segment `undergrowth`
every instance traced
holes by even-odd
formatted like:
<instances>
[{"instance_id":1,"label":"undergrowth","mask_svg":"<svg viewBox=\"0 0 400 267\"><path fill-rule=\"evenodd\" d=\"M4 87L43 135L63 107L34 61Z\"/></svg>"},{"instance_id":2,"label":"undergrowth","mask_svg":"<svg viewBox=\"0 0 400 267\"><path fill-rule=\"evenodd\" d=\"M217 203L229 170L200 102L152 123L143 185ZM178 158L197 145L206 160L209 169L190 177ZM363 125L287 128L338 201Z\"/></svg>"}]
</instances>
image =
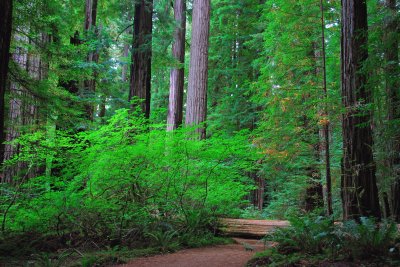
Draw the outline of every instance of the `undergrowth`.
<instances>
[{"instance_id":1,"label":"undergrowth","mask_svg":"<svg viewBox=\"0 0 400 267\"><path fill-rule=\"evenodd\" d=\"M0 222L1 226L0 241L0 256L26 257L68 249L108 251L117 247L135 249L150 247L162 253L173 251L181 247L197 247L221 241L214 238L217 227L217 217L229 215L249 203L243 198L254 187L253 181L245 175L253 169L254 152L245 133L238 133L234 136L215 135L203 141L193 137L193 129L178 129L171 133L165 132L165 125L156 125L146 120L142 114L124 109L118 111L108 122L94 129L72 133L58 128L50 137L46 131L23 135L11 144L19 147L20 153L4 165L11 169L16 163L28 167L14 177L14 185L0 184ZM43 170L39 176L27 178L32 168ZM44 255L41 260L50 262Z\"/></svg>"},{"instance_id":2,"label":"undergrowth","mask_svg":"<svg viewBox=\"0 0 400 267\"><path fill-rule=\"evenodd\" d=\"M384 221L378 224L374 219L362 217L357 221L352 220L341 223L334 223L332 219L320 216L316 217L308 216L304 217L296 217L290 218L290 226L286 228L280 228L264 237L264 241L274 245L266 251L258 254L249 262L248 266L328 266L332 265L336 262L343 262L351 266L355 264L367 266L400 266L400 240L397 226L394 222Z\"/></svg>"}]
</instances>

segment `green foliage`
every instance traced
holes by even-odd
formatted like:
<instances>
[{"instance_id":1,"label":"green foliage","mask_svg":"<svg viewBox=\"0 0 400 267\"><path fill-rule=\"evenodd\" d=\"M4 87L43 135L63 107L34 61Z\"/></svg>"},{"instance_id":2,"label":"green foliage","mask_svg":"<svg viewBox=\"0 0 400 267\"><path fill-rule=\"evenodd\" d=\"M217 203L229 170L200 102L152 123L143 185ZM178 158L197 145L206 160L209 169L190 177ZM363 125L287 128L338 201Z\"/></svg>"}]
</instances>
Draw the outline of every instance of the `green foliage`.
<instances>
[{"instance_id":1,"label":"green foliage","mask_svg":"<svg viewBox=\"0 0 400 267\"><path fill-rule=\"evenodd\" d=\"M267 219L269 216L269 214L267 210L263 210L261 211L257 208L253 206L249 206L241 210L239 217L245 219Z\"/></svg>"},{"instance_id":2,"label":"green foliage","mask_svg":"<svg viewBox=\"0 0 400 267\"><path fill-rule=\"evenodd\" d=\"M188 138L191 129L179 130L173 133L166 133L163 125L152 125L147 123L141 115L121 109L108 123L95 130L78 133L72 138L62 131L56 131L53 139L45 139L46 135L38 133L25 135L14 141L21 147L18 160L24 161L33 160L44 163L50 157L57 165L59 176L38 176L23 182L17 191L6 193L6 186L2 187L4 191L2 210L8 209L5 221L6 232L36 231L42 233L54 233L60 236L73 232L85 238L95 240L100 238L107 242L130 242L150 236L165 250L170 241L175 239L175 235L188 234L199 237L206 231L213 231L216 226L216 216L229 215L231 211L245 203L243 198L253 186L244 173L252 169L251 160L251 150L244 133L239 133L234 137L216 136L207 140L200 140ZM54 149L50 155L45 152L50 146ZM165 225L169 225L167 230L161 228ZM56 166L46 165L50 169Z\"/></svg>"},{"instance_id":3,"label":"green foliage","mask_svg":"<svg viewBox=\"0 0 400 267\"><path fill-rule=\"evenodd\" d=\"M306 209L307 189L316 183L324 183L324 163L319 132L324 124L329 124L333 135L331 147L331 163L334 187L339 184L340 158L341 148L340 125L336 119L339 111L340 99L339 94L340 68L337 60L340 54L339 46L335 46L340 39L340 28L335 18L339 11L337 1L331 1L325 2L325 24L330 26L325 29L327 49L327 68L328 72L327 81L327 98L323 98L323 76L321 32L321 20L320 1L311 0L297 1L266 1L262 6L260 23L265 29L260 35L258 44L262 43L261 55L254 60L253 64L259 68L259 74L256 80L251 84L252 100L262 107L254 141L255 145L261 150L262 168L262 174L267 180L267 193L269 200L267 208L269 215L274 218L285 218L294 213L303 213Z\"/></svg>"},{"instance_id":4,"label":"green foliage","mask_svg":"<svg viewBox=\"0 0 400 267\"><path fill-rule=\"evenodd\" d=\"M265 236L265 241L272 241L278 243L278 251L288 254L295 252L299 252L309 254L316 254L320 253L334 245L336 240L333 234L334 227L331 219L319 216L315 218L308 216L304 217L294 217L290 218L290 226L287 228L281 228L269 235Z\"/></svg>"},{"instance_id":5,"label":"green foliage","mask_svg":"<svg viewBox=\"0 0 400 267\"><path fill-rule=\"evenodd\" d=\"M385 221L379 224L378 225L374 219L362 217L359 223L353 220L344 222L343 225L338 226L334 234L341 240L338 244L340 244L342 250L348 255L355 259L365 259L377 257L384 257L390 255L390 251L395 252L395 241L399 235L397 225L392 222ZM400 255L398 250L397 253Z\"/></svg>"},{"instance_id":6,"label":"green foliage","mask_svg":"<svg viewBox=\"0 0 400 267\"><path fill-rule=\"evenodd\" d=\"M79 259L84 266L117 262L130 253L119 250L120 246L134 247L155 246L157 251L172 251L181 246L195 247L220 242L214 235L218 226L217 217L224 216L258 219L273 218L290 218L292 227L279 230L267 238L280 244L271 254L274 259L270 264L297 263L305 253L317 258L325 252L356 259L381 255L394 256L400 250L395 244L396 233L393 224L386 222L378 228L373 220L362 218L359 223L351 222L333 226L330 219L306 216L307 193L313 184L324 184L324 163L320 131L323 125L329 124L331 136L331 162L335 219L341 216L340 181L340 160L342 152L341 117L345 111L341 108L340 84L340 1L325 1L325 32L327 83L327 98L323 97L322 84L321 23L320 0L212 0L210 27L207 129L209 139L200 141L191 137L192 129L179 129L171 133L165 133L170 67L178 65L170 53L175 25L171 3L167 0L154 0L152 48L152 82L151 117L148 121L138 111L128 109L129 75L121 75L129 73L131 63L132 27L134 6L130 0L98 1L97 28L86 33L82 32L84 9L82 0L14 0L13 37L10 54L14 56L9 65L9 85L16 90L6 90L6 113L10 113L5 132L19 137L6 143L14 155L3 164L1 174L12 169L12 184L0 184L0 213L1 233L0 254L29 255L39 251L53 251L60 248L86 246L88 241L109 249L104 255L85 255ZM386 60L387 51L398 37L398 32L387 33L388 22L398 22L399 12L392 12L380 1L368 1L369 43L369 58L362 70L368 73L368 88L372 93L374 104L366 108L373 111L374 147L379 189L382 197L388 195L397 176L395 136L399 136L398 119L389 120L388 112L391 96L387 85L398 86L398 67L388 72L388 67L396 64ZM253 174L266 179L265 208L262 212L248 206L249 192L254 189ZM58 259L49 254L38 254L35 260L43 265L58 264ZM186 41L190 40L192 4L188 1ZM96 81L96 92L88 92L83 82L92 79ZM37 69L31 70L16 60L18 54L27 64L38 63ZM95 113L93 122L85 116L87 105L93 106ZM87 55L95 50L99 55L98 62L88 62ZM70 39L77 30L81 41L79 45L70 44ZM186 52L185 70L187 76L190 54ZM19 104L20 109L13 111L10 103ZM186 51L193 45L187 42ZM43 242L50 247L40 247Z\"/></svg>"},{"instance_id":7,"label":"green foliage","mask_svg":"<svg viewBox=\"0 0 400 267\"><path fill-rule=\"evenodd\" d=\"M172 251L176 250L179 246L179 245L174 239L177 235L177 231L167 231L157 230L159 231L147 233L147 235L157 247L159 247L162 252Z\"/></svg>"},{"instance_id":8,"label":"green foliage","mask_svg":"<svg viewBox=\"0 0 400 267\"><path fill-rule=\"evenodd\" d=\"M257 118L257 106L254 102L250 101L251 97L250 87L252 82L256 77L258 70L253 66L252 61L256 59L258 55L260 47L255 37L263 29L259 27L260 7L259 1L249 0L218 0L213 2L212 12L210 26L209 69L208 112L209 114L208 131L213 133L221 130L232 134L236 131L243 129L255 129Z\"/></svg>"},{"instance_id":9,"label":"green foliage","mask_svg":"<svg viewBox=\"0 0 400 267\"><path fill-rule=\"evenodd\" d=\"M258 256L251 262L263 262L269 264L268 266L280 266L303 260L317 264L324 260L332 260L378 262L385 261L389 266L399 259L400 252L396 246L398 245L399 232L395 223L386 221L377 224L374 219L362 217L358 222L353 220L334 224L332 219L324 217L304 216L306 217L295 217L290 219L290 226L286 228L281 228L267 235L264 239L266 242L271 241L276 243L276 247L269 249L264 253Z\"/></svg>"}]
</instances>

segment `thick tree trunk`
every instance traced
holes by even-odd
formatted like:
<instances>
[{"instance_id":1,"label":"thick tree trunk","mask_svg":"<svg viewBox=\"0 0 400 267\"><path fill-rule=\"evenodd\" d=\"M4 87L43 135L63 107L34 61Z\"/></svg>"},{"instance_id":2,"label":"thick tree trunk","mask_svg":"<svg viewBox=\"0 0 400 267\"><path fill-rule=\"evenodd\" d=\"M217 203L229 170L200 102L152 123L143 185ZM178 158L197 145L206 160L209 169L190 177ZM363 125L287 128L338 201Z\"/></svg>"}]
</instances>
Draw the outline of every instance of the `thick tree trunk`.
<instances>
[{"instance_id":1,"label":"thick tree trunk","mask_svg":"<svg viewBox=\"0 0 400 267\"><path fill-rule=\"evenodd\" d=\"M389 131L393 133L392 139L388 142L388 147L387 156L388 154L387 166L390 171L390 176L395 178L391 190L390 196L391 216L398 222L400 222L400 158L399 154L400 150L400 133L396 121L400 119L400 96L398 92L400 85L400 77L398 49L399 42L398 39L398 24L397 15L396 0L386 0L386 7L388 10L388 18L387 16L384 38L386 68L385 66L386 90L388 102L388 113L387 117L389 126Z\"/></svg>"},{"instance_id":2,"label":"thick tree trunk","mask_svg":"<svg viewBox=\"0 0 400 267\"><path fill-rule=\"evenodd\" d=\"M140 0L135 4L134 25L132 59L131 70L130 85L129 100L131 100L135 97L142 101L140 104L141 109L145 115L146 118L149 118L150 114L151 84L151 69L152 47L152 24L153 0Z\"/></svg>"},{"instance_id":3,"label":"thick tree trunk","mask_svg":"<svg viewBox=\"0 0 400 267\"><path fill-rule=\"evenodd\" d=\"M188 86L187 99L186 118L185 123L188 125L199 126L196 131L202 139L206 137L206 130L205 125L201 125L206 121L207 102L208 68L208 47L209 39L210 17L210 0L193 0L192 33L190 57L189 81Z\"/></svg>"},{"instance_id":4,"label":"thick tree trunk","mask_svg":"<svg viewBox=\"0 0 400 267\"><path fill-rule=\"evenodd\" d=\"M342 120L343 146L342 177L342 195L343 215L344 219L358 218L360 216L373 216L379 218L381 217L375 173L376 168L374 163L372 147L373 143L371 124L370 120L371 116L368 111L363 110L370 102L370 92L366 89L367 79L366 74L362 72L362 67L368 56L367 45L368 38L367 37L368 26L367 21L367 6L365 0L342 0L342 20L341 63L342 103L346 110Z\"/></svg>"},{"instance_id":5,"label":"thick tree trunk","mask_svg":"<svg viewBox=\"0 0 400 267\"><path fill-rule=\"evenodd\" d=\"M6 142L11 142L20 136L21 129L20 129L26 119L24 119L25 107L27 106L26 101L24 102L26 91L22 86L15 81L11 81L10 84L10 98L9 109L8 124L6 138ZM29 65L28 52L26 48L18 46L14 52L12 58L15 64L17 64L22 71L29 71ZM12 183L14 179L20 172L23 167L22 162L18 162L16 165L5 168L4 173L3 182ZM19 153L19 145L6 144L5 147L4 160L9 160ZM14 39L17 44L22 43L28 43L29 41L25 35L18 35L14 35Z\"/></svg>"},{"instance_id":6,"label":"thick tree trunk","mask_svg":"<svg viewBox=\"0 0 400 267\"><path fill-rule=\"evenodd\" d=\"M12 20L12 0L2 0L0 3L0 61L0 165L2 164L4 157L4 152L5 130L5 93L7 85L7 80L8 66L10 55L9 51L10 47L11 38ZM2 180L0 176L0 181Z\"/></svg>"},{"instance_id":7,"label":"thick tree trunk","mask_svg":"<svg viewBox=\"0 0 400 267\"><path fill-rule=\"evenodd\" d=\"M15 140L31 126L39 125L40 120L37 100L25 85L30 83L21 83L13 80L10 84L10 98L8 124L6 139L9 142ZM26 71L30 79L38 81L48 78L48 63L42 60L40 54L28 50L23 44L27 44L28 47L32 47L36 44L27 38L29 30L26 30L25 35L15 35L14 37L16 44L21 44L21 46L16 48L12 58L15 63L19 66L21 72ZM4 182L11 183L15 180L15 177L22 176L29 178L35 177L39 174L44 172L43 164L35 162L24 162L18 161L16 165L5 168L4 177ZM5 147L5 160L9 160L19 154L20 150L18 145L7 144ZM36 40L43 46L47 45L50 37L46 34L41 34L41 39Z\"/></svg>"},{"instance_id":8,"label":"thick tree trunk","mask_svg":"<svg viewBox=\"0 0 400 267\"><path fill-rule=\"evenodd\" d=\"M184 67L183 67L185 55L185 41L186 19L186 0L175 0L174 7L174 16L177 27L175 31L174 44L173 42L172 51L173 56L180 65L171 69L170 78L169 105L168 109L167 126L167 131L171 131L177 128L182 124L183 116L183 104L184 82Z\"/></svg>"},{"instance_id":9,"label":"thick tree trunk","mask_svg":"<svg viewBox=\"0 0 400 267\"><path fill-rule=\"evenodd\" d=\"M95 31L97 14L97 10L98 0L86 0L85 9L85 15L84 32L86 35L87 39L90 31ZM94 94L96 90L96 78L95 80L96 72L93 73L94 78L84 81L84 85L86 94L89 98L94 98ZM86 115L89 120L93 121L94 115L94 108L93 104L85 104ZM98 62L98 53L96 50L89 52L87 59L88 64L93 62L96 63Z\"/></svg>"}]
</instances>

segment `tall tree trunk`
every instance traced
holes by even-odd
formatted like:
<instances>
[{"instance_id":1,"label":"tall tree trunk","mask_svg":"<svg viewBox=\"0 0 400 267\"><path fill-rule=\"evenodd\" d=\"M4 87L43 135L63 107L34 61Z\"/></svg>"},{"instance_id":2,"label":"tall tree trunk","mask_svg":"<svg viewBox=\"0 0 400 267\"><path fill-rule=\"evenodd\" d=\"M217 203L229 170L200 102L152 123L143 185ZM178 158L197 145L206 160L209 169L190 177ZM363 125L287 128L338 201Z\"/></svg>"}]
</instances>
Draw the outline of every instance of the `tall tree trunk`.
<instances>
[{"instance_id":1,"label":"tall tree trunk","mask_svg":"<svg viewBox=\"0 0 400 267\"><path fill-rule=\"evenodd\" d=\"M140 0L135 4L134 25L132 59L131 70L130 85L129 100L131 100L135 97L142 101L139 105L146 118L149 118L150 114L151 86L151 69L152 47L152 24L153 0Z\"/></svg>"},{"instance_id":2,"label":"tall tree trunk","mask_svg":"<svg viewBox=\"0 0 400 267\"><path fill-rule=\"evenodd\" d=\"M4 157L4 151L5 131L5 94L7 83L8 64L9 62L10 54L9 52L11 39L12 19L12 0L2 0L0 3L0 61L0 165L2 164ZM0 183L2 180L0 176Z\"/></svg>"},{"instance_id":3,"label":"tall tree trunk","mask_svg":"<svg viewBox=\"0 0 400 267\"><path fill-rule=\"evenodd\" d=\"M185 42L186 20L186 0L175 0L174 7L174 15L175 21L177 26L175 31L174 42L172 48L172 52L173 56L179 64L178 66L171 69L170 76L170 81L169 102L167 122L167 131L171 131L177 128L182 124L183 116L183 104L184 82L184 67L183 67L185 55Z\"/></svg>"},{"instance_id":4,"label":"tall tree trunk","mask_svg":"<svg viewBox=\"0 0 400 267\"><path fill-rule=\"evenodd\" d=\"M205 125L200 125L206 121L207 101L208 69L208 47L209 39L210 17L210 0L193 0L192 33L190 59L189 79L187 96L186 125L199 125L199 126L196 131L201 139L206 138L206 130Z\"/></svg>"},{"instance_id":5,"label":"tall tree trunk","mask_svg":"<svg viewBox=\"0 0 400 267\"><path fill-rule=\"evenodd\" d=\"M326 199L327 215L329 216L333 214L332 199L332 181L331 176L330 153L330 138L329 121L327 118L322 124L322 128L320 131L321 147L320 151L322 152L321 155L324 159L325 165L326 191ZM324 0L320 0L321 20L321 36L322 56L323 92L323 97L326 102L328 100L327 87L326 61L325 36L325 30L324 7ZM328 112L327 103L325 103L323 109L323 116L328 116Z\"/></svg>"},{"instance_id":6,"label":"tall tree trunk","mask_svg":"<svg viewBox=\"0 0 400 267\"><path fill-rule=\"evenodd\" d=\"M20 35L14 34L15 43L22 45L16 48L12 58L15 64L18 65L20 72L26 72L32 81L27 80L26 82L14 81L10 82L10 98L8 124L8 128L6 138L7 142L12 142L31 127L36 127L43 118L39 118L38 102L36 97L30 91L30 84L34 81L39 81L47 78L49 65L43 59L39 53L32 51L25 47L25 43L29 47L34 47L37 43L41 47L47 45L50 40L47 34L42 33L35 43L27 37L29 33L29 28L27 29L21 29L26 32ZM28 162L24 162L18 161L15 165L5 168L4 177L4 182L11 183L15 180L15 177L22 176L29 178L35 177L39 174L45 171L43 162L38 162L34 161ZM9 160L16 156L20 153L19 145L6 144L5 149L4 160Z\"/></svg>"},{"instance_id":7,"label":"tall tree trunk","mask_svg":"<svg viewBox=\"0 0 400 267\"><path fill-rule=\"evenodd\" d=\"M396 121L400 119L400 96L398 92L400 85L400 77L398 49L399 42L398 23L397 15L396 0L386 0L386 7L389 13L386 21L384 38L386 67L385 65L386 90L388 102L388 113L387 117L389 125L389 131L394 134L388 144L388 166L387 166L391 173L390 177L394 177L394 183L392 184L390 200L391 211L393 218L400 223L400 157L399 155L400 149L400 133Z\"/></svg>"},{"instance_id":8,"label":"tall tree trunk","mask_svg":"<svg viewBox=\"0 0 400 267\"><path fill-rule=\"evenodd\" d=\"M376 169L373 157L372 145L373 145L371 122L370 123L371 116L368 111L362 110L371 102L370 92L366 89L367 80L367 76L362 70L363 65L368 57L367 44L368 40L367 7L366 0L342 0L342 18L341 63L342 103L346 110L342 117L343 150L342 171L342 179L341 183L342 195L343 215L344 219L358 218L360 216L373 216L377 218L381 217L375 173Z\"/></svg>"},{"instance_id":9,"label":"tall tree trunk","mask_svg":"<svg viewBox=\"0 0 400 267\"><path fill-rule=\"evenodd\" d=\"M85 15L84 32L86 36L86 39L88 39L90 31L97 31L96 29L97 10L98 0L86 0L85 9ZM96 81L95 77L97 73L93 72L93 78L89 80L84 81L85 91L90 98L94 98L94 94L96 90ZM94 115L94 108L93 104L89 103L85 105L86 114L89 120L93 121ZM95 50L89 52L87 59L87 63L98 63L98 52Z\"/></svg>"},{"instance_id":10,"label":"tall tree trunk","mask_svg":"<svg viewBox=\"0 0 400 267\"><path fill-rule=\"evenodd\" d=\"M21 132L21 128L26 120L24 120L24 111L27 104L24 100L27 99L25 88L15 81L11 81L10 84L10 96L9 109L8 124L6 138L6 142L11 142L20 136ZM17 46L12 57L13 62L20 68L20 71L28 71L29 67L28 50L22 46ZM23 167L23 163L19 161L16 165L5 168L4 173L4 182L8 183L12 183L14 179L20 172ZM5 147L4 160L9 160L19 153L19 145L6 144ZM17 45L23 43L28 43L29 39L25 36L28 36L28 31L23 35L15 34L13 38Z\"/></svg>"}]
</instances>

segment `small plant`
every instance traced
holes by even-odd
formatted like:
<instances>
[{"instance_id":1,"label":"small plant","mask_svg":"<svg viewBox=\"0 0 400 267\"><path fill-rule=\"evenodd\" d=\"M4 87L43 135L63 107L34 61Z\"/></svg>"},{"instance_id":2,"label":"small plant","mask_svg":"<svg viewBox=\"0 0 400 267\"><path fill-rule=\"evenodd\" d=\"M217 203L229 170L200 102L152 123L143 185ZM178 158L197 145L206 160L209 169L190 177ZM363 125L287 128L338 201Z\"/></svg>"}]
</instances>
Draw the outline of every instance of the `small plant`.
<instances>
[{"instance_id":1,"label":"small plant","mask_svg":"<svg viewBox=\"0 0 400 267\"><path fill-rule=\"evenodd\" d=\"M312 254L317 254L330 247L334 243L335 238L333 234L333 223L331 219L319 216L315 218L309 217L298 217L300 218L292 217L290 220L290 227L278 229L276 231L268 235L263 239L266 241L278 242L278 250L284 253L302 252Z\"/></svg>"},{"instance_id":2,"label":"small plant","mask_svg":"<svg viewBox=\"0 0 400 267\"><path fill-rule=\"evenodd\" d=\"M396 224L391 222L385 221L378 225L375 220L371 218L361 217L359 223L353 220L344 222L342 226L338 226L335 232L335 234L340 240L339 244L344 252L354 259L362 259L388 255L390 253L390 249L395 247L395 240L398 233Z\"/></svg>"},{"instance_id":3,"label":"small plant","mask_svg":"<svg viewBox=\"0 0 400 267\"><path fill-rule=\"evenodd\" d=\"M90 256L86 256L81 259L81 265L84 267L90 267L95 266L95 265L97 262L97 258L95 256L91 255Z\"/></svg>"},{"instance_id":4,"label":"small plant","mask_svg":"<svg viewBox=\"0 0 400 267\"><path fill-rule=\"evenodd\" d=\"M174 241L175 237L177 236L177 232L172 230L165 231L159 230L158 231L147 233L146 235L152 239L153 243L157 246L159 246L162 252L165 252L171 250L176 250L178 247L178 243Z\"/></svg>"},{"instance_id":5,"label":"small plant","mask_svg":"<svg viewBox=\"0 0 400 267\"><path fill-rule=\"evenodd\" d=\"M334 224L332 219L320 216L318 217L294 217L290 219L291 226L279 229L265 237L264 240L276 242L277 246L269 249L263 254L252 260L250 266L260 266L259 263L265 263L269 266L292 266L294 262L312 266L316 265L320 267L319 263L329 264L329 259L334 260L344 260L347 262L353 260L361 262L376 263L380 266L398 266L400 256L398 242L399 235L396 223L385 221L379 224L372 218L361 217L358 221L353 220L344 222L343 224Z\"/></svg>"},{"instance_id":6,"label":"small plant","mask_svg":"<svg viewBox=\"0 0 400 267\"><path fill-rule=\"evenodd\" d=\"M51 256L50 254L46 253L42 253L33 255L34 257L35 262L35 266L46 267L56 267L63 266L65 262L68 259L66 258L72 254L70 253L65 253L62 253L55 256Z\"/></svg>"},{"instance_id":7,"label":"small plant","mask_svg":"<svg viewBox=\"0 0 400 267\"><path fill-rule=\"evenodd\" d=\"M267 214L266 210L261 211L253 206L249 206L241 211L240 218L247 219L265 219L268 217Z\"/></svg>"}]
</instances>

